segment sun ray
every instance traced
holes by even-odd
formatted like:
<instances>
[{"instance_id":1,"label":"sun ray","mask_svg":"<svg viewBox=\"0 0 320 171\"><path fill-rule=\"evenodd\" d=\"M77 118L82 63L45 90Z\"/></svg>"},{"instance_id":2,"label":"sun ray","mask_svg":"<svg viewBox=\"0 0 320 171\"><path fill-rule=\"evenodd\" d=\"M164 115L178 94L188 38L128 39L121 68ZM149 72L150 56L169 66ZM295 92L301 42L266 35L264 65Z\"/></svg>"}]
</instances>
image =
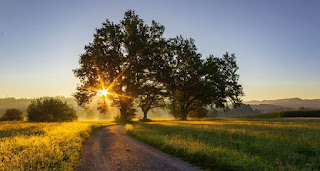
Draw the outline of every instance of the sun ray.
<instances>
[{"instance_id":1,"label":"sun ray","mask_svg":"<svg viewBox=\"0 0 320 171\"><path fill-rule=\"evenodd\" d=\"M108 87L107 90L109 90L114 87L114 86L117 82L118 80L123 74L127 69L128 68L130 64L125 68L124 69L113 81Z\"/></svg>"},{"instance_id":2,"label":"sun ray","mask_svg":"<svg viewBox=\"0 0 320 171\"><path fill-rule=\"evenodd\" d=\"M90 111L92 108L96 103L93 101L97 100L98 97L96 96L94 96L92 100L91 104L86 110L86 111Z\"/></svg>"},{"instance_id":3,"label":"sun ray","mask_svg":"<svg viewBox=\"0 0 320 171\"><path fill-rule=\"evenodd\" d=\"M124 95L113 93L108 93L111 95L121 97L130 98L135 99L135 97Z\"/></svg>"},{"instance_id":4,"label":"sun ray","mask_svg":"<svg viewBox=\"0 0 320 171\"><path fill-rule=\"evenodd\" d=\"M84 89L96 92L102 99L103 97L103 101L106 107L110 113L111 114L112 114L110 101L109 98L111 96L115 96L119 98L121 97L125 98L129 98L134 99L135 97L119 94L109 91L114 87L121 77L129 67L131 63L132 62L127 62L126 65L128 66L123 67L123 72L122 70L106 89L104 77L101 74L101 70L96 63L96 62L92 55L91 57L92 61L95 67L97 74L101 87L94 87L90 86ZM87 110L89 110L93 107L95 103L92 103ZM93 100L98 97L99 96L95 96L93 99Z\"/></svg>"},{"instance_id":5,"label":"sun ray","mask_svg":"<svg viewBox=\"0 0 320 171\"><path fill-rule=\"evenodd\" d=\"M104 88L105 90L105 85L104 78L101 76L100 69L96 63L95 58L94 60L93 56L91 56L92 61L95 67L99 80L103 90Z\"/></svg>"}]
</instances>

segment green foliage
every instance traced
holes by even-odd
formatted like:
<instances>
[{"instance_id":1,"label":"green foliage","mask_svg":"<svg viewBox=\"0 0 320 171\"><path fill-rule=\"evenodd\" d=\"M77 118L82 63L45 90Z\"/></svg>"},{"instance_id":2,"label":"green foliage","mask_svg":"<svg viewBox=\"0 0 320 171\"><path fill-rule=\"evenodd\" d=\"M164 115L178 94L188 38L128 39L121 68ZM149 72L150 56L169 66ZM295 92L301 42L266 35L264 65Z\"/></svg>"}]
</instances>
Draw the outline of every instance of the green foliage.
<instances>
[{"instance_id":1,"label":"green foliage","mask_svg":"<svg viewBox=\"0 0 320 171\"><path fill-rule=\"evenodd\" d=\"M70 106L65 102L62 102L61 100L53 98L47 97L43 97L45 98L34 99L28 107L27 112L27 116L29 121L40 122L58 122L73 121L77 119L76 111Z\"/></svg>"},{"instance_id":2,"label":"green foliage","mask_svg":"<svg viewBox=\"0 0 320 171\"><path fill-rule=\"evenodd\" d=\"M130 135L167 153L174 155L202 168L206 170L293 170L294 167L297 170L320 170L320 148L319 144L320 136L319 132L320 128L320 119L309 122L303 122L306 120L300 120L297 122L283 120L271 121L220 120L206 121L168 121L144 123L139 123L133 124L132 128L127 130Z\"/></svg>"},{"instance_id":3,"label":"green foliage","mask_svg":"<svg viewBox=\"0 0 320 171\"><path fill-rule=\"evenodd\" d=\"M4 115L0 118L0 120L5 121L22 121L23 119L23 115L22 117L23 112L21 110L13 108L12 108L5 110L5 111Z\"/></svg>"},{"instance_id":4,"label":"green foliage","mask_svg":"<svg viewBox=\"0 0 320 171\"><path fill-rule=\"evenodd\" d=\"M248 118L252 119L257 118L276 118L293 117L320 117L320 110L297 110L293 111L284 111L261 114L251 115L245 115L235 116L233 117L240 118Z\"/></svg>"},{"instance_id":5,"label":"green foliage","mask_svg":"<svg viewBox=\"0 0 320 171\"><path fill-rule=\"evenodd\" d=\"M208 116L208 114L209 110L205 107L200 107L202 108L196 108L198 109L194 110L189 113L189 117L198 118L204 118Z\"/></svg>"}]
</instances>

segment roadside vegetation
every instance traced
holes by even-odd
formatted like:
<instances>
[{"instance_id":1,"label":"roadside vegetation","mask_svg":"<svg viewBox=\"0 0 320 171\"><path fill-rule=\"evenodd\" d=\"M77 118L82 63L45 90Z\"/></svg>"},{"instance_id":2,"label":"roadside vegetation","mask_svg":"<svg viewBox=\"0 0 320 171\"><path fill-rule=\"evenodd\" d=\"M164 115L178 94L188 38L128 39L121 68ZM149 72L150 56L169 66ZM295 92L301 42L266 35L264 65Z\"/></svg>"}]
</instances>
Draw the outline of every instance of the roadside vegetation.
<instances>
[{"instance_id":1,"label":"roadside vegetation","mask_svg":"<svg viewBox=\"0 0 320 171\"><path fill-rule=\"evenodd\" d=\"M127 132L134 137L163 151L181 158L204 169L213 170L320 170L320 148L319 144L320 140L320 120L316 119L304 121L299 119L293 120L279 119L277 120L258 120L254 121L238 120L223 120L201 121L160 121L145 123L137 123L126 126Z\"/></svg>"},{"instance_id":2,"label":"roadside vegetation","mask_svg":"<svg viewBox=\"0 0 320 171\"><path fill-rule=\"evenodd\" d=\"M95 131L106 126L114 124L106 121L102 122L96 122L92 121L90 122L82 122L44 123L22 122L0 122L0 170L74 170L78 166L81 150L86 139Z\"/></svg>"}]
</instances>

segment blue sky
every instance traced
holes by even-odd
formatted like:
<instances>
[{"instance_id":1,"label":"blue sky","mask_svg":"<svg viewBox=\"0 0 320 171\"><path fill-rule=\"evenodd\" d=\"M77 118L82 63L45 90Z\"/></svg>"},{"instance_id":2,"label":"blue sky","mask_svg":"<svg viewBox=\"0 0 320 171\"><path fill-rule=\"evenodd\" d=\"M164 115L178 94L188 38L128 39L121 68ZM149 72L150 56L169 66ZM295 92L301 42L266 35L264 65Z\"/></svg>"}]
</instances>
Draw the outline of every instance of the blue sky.
<instances>
[{"instance_id":1,"label":"blue sky","mask_svg":"<svg viewBox=\"0 0 320 171\"><path fill-rule=\"evenodd\" d=\"M292 1L264 0L188 1L115 1L90 1L86 0L68 1L32 1L0 0L0 97L27 97L54 96L58 95L69 96L74 92L78 80L73 76L72 69L78 68L78 57L83 51L84 46L92 41L95 28L101 27L101 23L107 18L116 23L122 18L125 11L129 9L134 9L147 24L153 19L165 26L165 37L174 37L180 34L187 38L194 38L199 51L204 57L210 54L220 56L227 51L236 54L239 66L240 82L244 85L245 100L258 100L296 97L307 98L320 98L320 1Z\"/></svg>"}]
</instances>

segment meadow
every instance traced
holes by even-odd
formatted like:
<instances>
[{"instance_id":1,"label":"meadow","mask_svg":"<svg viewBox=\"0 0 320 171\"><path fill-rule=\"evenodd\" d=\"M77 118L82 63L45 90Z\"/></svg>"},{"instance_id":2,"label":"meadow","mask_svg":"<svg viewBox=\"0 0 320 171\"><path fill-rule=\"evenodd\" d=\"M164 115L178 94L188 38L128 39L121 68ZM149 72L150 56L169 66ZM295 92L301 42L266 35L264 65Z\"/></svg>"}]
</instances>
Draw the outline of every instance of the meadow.
<instances>
[{"instance_id":1,"label":"meadow","mask_svg":"<svg viewBox=\"0 0 320 171\"><path fill-rule=\"evenodd\" d=\"M134 137L163 151L181 158L203 169L210 170L320 170L320 119L303 119L289 118L288 119L242 120L182 121L157 121L146 123L138 122L126 126L127 132Z\"/></svg>"},{"instance_id":2,"label":"meadow","mask_svg":"<svg viewBox=\"0 0 320 171\"><path fill-rule=\"evenodd\" d=\"M0 122L0 170L74 170L77 168L82 148L85 141L93 132L106 126L114 124L108 121L101 122L95 121L89 122L75 122L53 123L43 123L21 122Z\"/></svg>"}]
</instances>

